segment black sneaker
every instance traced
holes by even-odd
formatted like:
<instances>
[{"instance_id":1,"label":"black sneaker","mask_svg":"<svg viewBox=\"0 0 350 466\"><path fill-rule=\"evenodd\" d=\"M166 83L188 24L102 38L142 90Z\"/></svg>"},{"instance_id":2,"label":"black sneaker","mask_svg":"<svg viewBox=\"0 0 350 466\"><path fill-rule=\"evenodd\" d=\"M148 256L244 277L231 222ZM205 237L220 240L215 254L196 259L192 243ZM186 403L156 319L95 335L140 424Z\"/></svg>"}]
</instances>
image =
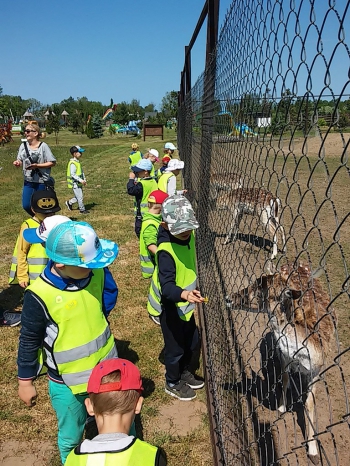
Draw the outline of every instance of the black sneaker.
<instances>
[{"instance_id":1,"label":"black sneaker","mask_svg":"<svg viewBox=\"0 0 350 466\"><path fill-rule=\"evenodd\" d=\"M157 325L161 325L160 322L160 317L158 316L156 316L149 314L150 319Z\"/></svg>"},{"instance_id":2,"label":"black sneaker","mask_svg":"<svg viewBox=\"0 0 350 466\"><path fill-rule=\"evenodd\" d=\"M90 212L86 210L80 210L80 213L83 214L89 214Z\"/></svg>"},{"instance_id":3,"label":"black sneaker","mask_svg":"<svg viewBox=\"0 0 350 466\"><path fill-rule=\"evenodd\" d=\"M174 397L182 401L188 401L192 400L196 398L196 394L193 389L182 380L181 380L173 386L171 388L167 382L165 385L165 392Z\"/></svg>"},{"instance_id":4,"label":"black sneaker","mask_svg":"<svg viewBox=\"0 0 350 466\"><path fill-rule=\"evenodd\" d=\"M13 327L19 325L21 322L21 313L17 312L14 312L6 311L3 313L3 317L0 323L1 326Z\"/></svg>"},{"instance_id":5,"label":"black sneaker","mask_svg":"<svg viewBox=\"0 0 350 466\"><path fill-rule=\"evenodd\" d=\"M181 380L185 382L188 386L194 390L203 388L204 386L204 381L197 379L192 373L187 370L185 370L182 374L181 376Z\"/></svg>"},{"instance_id":6,"label":"black sneaker","mask_svg":"<svg viewBox=\"0 0 350 466\"><path fill-rule=\"evenodd\" d=\"M68 210L72 211L73 210L72 206L69 201L66 201L65 204L68 209Z\"/></svg>"}]
</instances>

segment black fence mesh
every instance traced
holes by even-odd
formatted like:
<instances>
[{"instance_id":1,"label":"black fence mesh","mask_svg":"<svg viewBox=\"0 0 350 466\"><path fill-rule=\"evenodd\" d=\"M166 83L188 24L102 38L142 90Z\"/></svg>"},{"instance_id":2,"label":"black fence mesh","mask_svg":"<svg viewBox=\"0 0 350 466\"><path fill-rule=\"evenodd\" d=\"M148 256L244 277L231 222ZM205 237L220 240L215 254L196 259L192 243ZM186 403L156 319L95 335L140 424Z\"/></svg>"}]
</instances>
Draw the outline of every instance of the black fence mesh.
<instances>
[{"instance_id":1,"label":"black fence mesh","mask_svg":"<svg viewBox=\"0 0 350 466\"><path fill-rule=\"evenodd\" d=\"M311 462L329 466L349 464L350 323L349 288L350 245L349 144L350 123L348 30L350 24L349 1L279 0L233 0L219 36L218 46L209 66L187 95L179 111L178 139L181 158L185 161L184 184L201 224L197 237L199 283L202 294L208 296L209 302L203 305L203 331L207 377L212 401L212 411L220 463L227 465L307 465Z\"/></svg>"}]
</instances>

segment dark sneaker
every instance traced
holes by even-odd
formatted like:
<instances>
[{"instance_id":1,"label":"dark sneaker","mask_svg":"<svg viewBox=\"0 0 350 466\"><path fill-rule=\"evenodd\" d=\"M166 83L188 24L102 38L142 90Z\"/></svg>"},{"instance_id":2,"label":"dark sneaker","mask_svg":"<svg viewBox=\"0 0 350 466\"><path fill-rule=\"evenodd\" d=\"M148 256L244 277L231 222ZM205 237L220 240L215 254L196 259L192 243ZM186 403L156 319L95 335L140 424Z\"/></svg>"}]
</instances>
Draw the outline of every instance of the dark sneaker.
<instances>
[{"instance_id":1,"label":"dark sneaker","mask_svg":"<svg viewBox=\"0 0 350 466\"><path fill-rule=\"evenodd\" d=\"M4 311L3 316L1 323L1 326L13 327L19 325L21 322L21 313L17 312Z\"/></svg>"},{"instance_id":2,"label":"dark sneaker","mask_svg":"<svg viewBox=\"0 0 350 466\"><path fill-rule=\"evenodd\" d=\"M188 401L192 400L196 398L196 394L193 389L182 380L181 380L177 383L172 387L171 388L167 382L165 385L165 392L174 397L182 401Z\"/></svg>"},{"instance_id":3,"label":"dark sneaker","mask_svg":"<svg viewBox=\"0 0 350 466\"><path fill-rule=\"evenodd\" d=\"M68 210L72 211L72 209L73 211L72 206L69 201L66 201L65 204L68 209Z\"/></svg>"},{"instance_id":4,"label":"dark sneaker","mask_svg":"<svg viewBox=\"0 0 350 466\"><path fill-rule=\"evenodd\" d=\"M160 322L160 317L158 316L156 316L149 314L150 319L157 325L161 325Z\"/></svg>"},{"instance_id":5,"label":"dark sneaker","mask_svg":"<svg viewBox=\"0 0 350 466\"><path fill-rule=\"evenodd\" d=\"M183 372L181 376L181 380L185 382L188 386L194 390L203 388L204 386L204 381L198 379L190 372L186 370L186 371Z\"/></svg>"},{"instance_id":6,"label":"dark sneaker","mask_svg":"<svg viewBox=\"0 0 350 466\"><path fill-rule=\"evenodd\" d=\"M86 210L80 210L80 213L83 214L89 214L90 212Z\"/></svg>"}]
</instances>

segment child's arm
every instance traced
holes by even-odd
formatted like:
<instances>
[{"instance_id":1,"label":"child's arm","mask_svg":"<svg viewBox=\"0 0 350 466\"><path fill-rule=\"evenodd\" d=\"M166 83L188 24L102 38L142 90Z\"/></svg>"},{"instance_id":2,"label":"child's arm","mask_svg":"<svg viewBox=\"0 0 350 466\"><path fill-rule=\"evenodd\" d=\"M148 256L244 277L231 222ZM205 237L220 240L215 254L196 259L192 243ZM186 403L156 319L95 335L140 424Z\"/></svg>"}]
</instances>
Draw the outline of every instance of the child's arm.
<instances>
[{"instance_id":1,"label":"child's arm","mask_svg":"<svg viewBox=\"0 0 350 466\"><path fill-rule=\"evenodd\" d=\"M153 225L148 225L143 232L143 239L146 246L149 251L154 255L156 254L157 250L157 241L158 229Z\"/></svg>"},{"instance_id":2,"label":"child's arm","mask_svg":"<svg viewBox=\"0 0 350 466\"><path fill-rule=\"evenodd\" d=\"M108 317L108 316L115 306L117 301L118 293L118 288L116 283L111 273L108 268L104 268L104 286L102 298L102 309L105 316Z\"/></svg>"},{"instance_id":3,"label":"child's arm","mask_svg":"<svg viewBox=\"0 0 350 466\"><path fill-rule=\"evenodd\" d=\"M37 375L39 367L38 360L38 352L43 343L46 331L47 320L45 313L41 304L30 291L25 291L21 320L21 328L19 342L17 362L18 368L19 389L18 391L20 399L28 406L32 406L36 395L36 391L33 382Z\"/></svg>"},{"instance_id":4,"label":"child's arm","mask_svg":"<svg viewBox=\"0 0 350 466\"><path fill-rule=\"evenodd\" d=\"M31 244L26 241L23 236L23 231L28 227L25 222L21 227L21 228L18 240L17 253L17 277L19 284L22 288L26 288L28 286L29 282L28 267L27 256L30 250Z\"/></svg>"},{"instance_id":5,"label":"child's arm","mask_svg":"<svg viewBox=\"0 0 350 466\"><path fill-rule=\"evenodd\" d=\"M143 188L141 183L137 183L135 184L134 178L130 178L129 176L129 180L127 184L127 190L128 194L133 196L138 197L141 199L143 194Z\"/></svg>"},{"instance_id":6,"label":"child's arm","mask_svg":"<svg viewBox=\"0 0 350 466\"><path fill-rule=\"evenodd\" d=\"M72 164L71 162L70 167L70 175L73 180L74 181L82 184L86 184L85 180L77 175L76 174L76 167L73 162Z\"/></svg>"}]
</instances>

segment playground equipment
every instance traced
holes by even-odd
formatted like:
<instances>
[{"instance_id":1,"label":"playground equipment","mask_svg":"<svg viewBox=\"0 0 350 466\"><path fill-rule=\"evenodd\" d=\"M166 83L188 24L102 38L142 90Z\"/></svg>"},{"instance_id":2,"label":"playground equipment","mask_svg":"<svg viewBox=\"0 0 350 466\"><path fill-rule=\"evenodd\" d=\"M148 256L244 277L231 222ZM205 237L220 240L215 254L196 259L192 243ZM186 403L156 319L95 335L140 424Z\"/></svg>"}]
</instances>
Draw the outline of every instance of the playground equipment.
<instances>
[{"instance_id":1,"label":"playground equipment","mask_svg":"<svg viewBox=\"0 0 350 466\"><path fill-rule=\"evenodd\" d=\"M229 118L231 127L231 131L228 136L232 136L239 137L241 134L243 137L250 136L257 136L257 133L254 132L254 130L244 123L240 124L234 123L233 117L230 111L222 111L217 114L220 115L227 115Z\"/></svg>"},{"instance_id":2,"label":"playground equipment","mask_svg":"<svg viewBox=\"0 0 350 466\"><path fill-rule=\"evenodd\" d=\"M135 134L135 132L138 136L140 134L140 130L137 125L141 120L135 121L136 120L132 120L130 121L129 121L128 125L122 126L118 129L116 131L117 133L130 134Z\"/></svg>"},{"instance_id":3,"label":"playground equipment","mask_svg":"<svg viewBox=\"0 0 350 466\"><path fill-rule=\"evenodd\" d=\"M113 107L106 110L102 118L102 120L105 120L111 116L116 109L117 108L117 104L114 104Z\"/></svg>"}]
</instances>

